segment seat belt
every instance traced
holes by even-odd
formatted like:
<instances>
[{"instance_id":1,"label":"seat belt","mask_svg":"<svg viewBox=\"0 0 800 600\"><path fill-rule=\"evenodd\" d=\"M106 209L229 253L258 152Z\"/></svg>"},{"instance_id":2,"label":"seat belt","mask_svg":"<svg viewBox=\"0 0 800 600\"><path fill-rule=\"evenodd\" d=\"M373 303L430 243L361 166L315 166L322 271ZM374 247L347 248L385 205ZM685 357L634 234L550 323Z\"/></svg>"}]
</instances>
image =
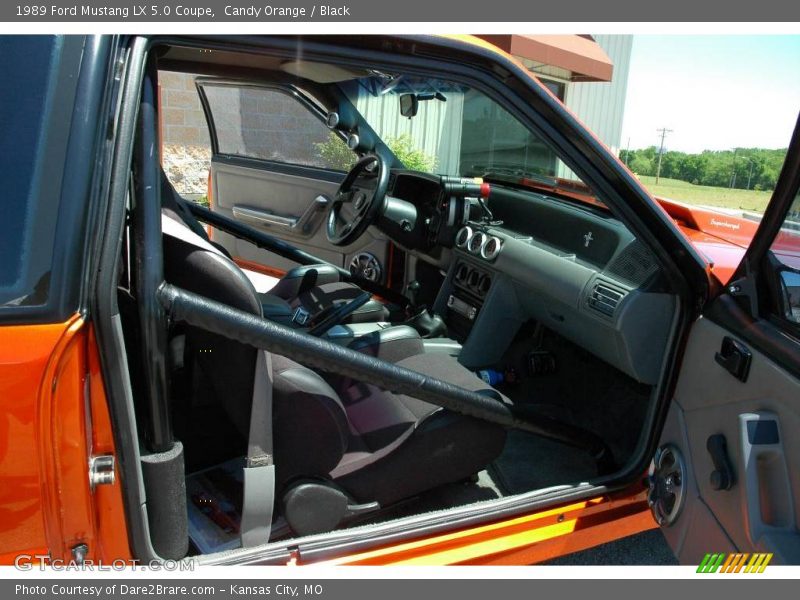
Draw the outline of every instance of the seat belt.
<instances>
[{"instance_id":1,"label":"seat belt","mask_svg":"<svg viewBox=\"0 0 800 600\"><path fill-rule=\"evenodd\" d=\"M259 350L257 353L251 410L247 455L244 469L243 492L243 504L240 528L242 548L252 547L268 543L270 536L275 497L275 472L272 429L273 395L272 363L270 352Z\"/></svg>"}]
</instances>

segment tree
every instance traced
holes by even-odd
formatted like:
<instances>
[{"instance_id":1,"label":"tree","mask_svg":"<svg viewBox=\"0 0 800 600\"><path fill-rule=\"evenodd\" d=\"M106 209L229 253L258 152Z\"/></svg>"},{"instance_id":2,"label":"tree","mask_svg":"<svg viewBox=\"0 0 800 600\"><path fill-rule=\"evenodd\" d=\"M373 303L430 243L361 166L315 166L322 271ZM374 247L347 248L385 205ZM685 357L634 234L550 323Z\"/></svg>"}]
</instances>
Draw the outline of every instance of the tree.
<instances>
[{"instance_id":1,"label":"tree","mask_svg":"<svg viewBox=\"0 0 800 600\"><path fill-rule=\"evenodd\" d=\"M437 161L435 156L430 155L415 147L411 136L405 134L395 138L386 139L386 144L393 153L403 164L407 169L432 173L436 166ZM348 171L353 165L357 159L356 154L348 148L336 134L331 132L325 142L315 144L316 149L326 168Z\"/></svg>"},{"instance_id":2,"label":"tree","mask_svg":"<svg viewBox=\"0 0 800 600\"><path fill-rule=\"evenodd\" d=\"M630 170L638 175L654 175L654 168L652 160L642 155L636 154L629 163Z\"/></svg>"},{"instance_id":3,"label":"tree","mask_svg":"<svg viewBox=\"0 0 800 600\"><path fill-rule=\"evenodd\" d=\"M432 173L436 166L436 157L430 155L419 149L414 147L411 135L405 134L398 137L387 140L387 145L394 154L408 169Z\"/></svg>"},{"instance_id":4,"label":"tree","mask_svg":"<svg viewBox=\"0 0 800 600\"><path fill-rule=\"evenodd\" d=\"M344 171L349 171L356 161L357 157L347 146L337 134L329 131L329 137L325 142L315 143L314 145L319 156L322 160L326 168Z\"/></svg>"},{"instance_id":5,"label":"tree","mask_svg":"<svg viewBox=\"0 0 800 600\"><path fill-rule=\"evenodd\" d=\"M731 184L734 162L734 154L733 150L715 151L706 150L700 153L690 154L674 151L665 152L662 161L661 175L666 178L678 179L697 185L727 187ZM774 189L788 149L737 148L737 154L739 158L735 164L737 173L735 188L746 189L749 177L751 189L766 190ZM640 175L654 175L657 158L657 149L652 146L644 149L620 151L620 158L626 162L632 171ZM752 177L750 177L750 164L749 160L753 160Z\"/></svg>"}]
</instances>

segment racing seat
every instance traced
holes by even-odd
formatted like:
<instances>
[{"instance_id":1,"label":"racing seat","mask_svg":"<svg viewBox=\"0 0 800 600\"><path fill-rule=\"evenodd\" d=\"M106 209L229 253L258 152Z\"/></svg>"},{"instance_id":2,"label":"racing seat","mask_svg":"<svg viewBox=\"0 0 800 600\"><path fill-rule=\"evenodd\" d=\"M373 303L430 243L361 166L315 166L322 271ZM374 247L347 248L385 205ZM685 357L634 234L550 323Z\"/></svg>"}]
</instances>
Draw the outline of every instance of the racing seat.
<instances>
[{"instance_id":1,"label":"racing seat","mask_svg":"<svg viewBox=\"0 0 800 600\"><path fill-rule=\"evenodd\" d=\"M263 305L270 306L286 303L293 312L300 307L311 320L324 311L354 299L362 292L361 288L353 284L341 281L339 272L330 265L321 264L296 267L287 272L268 293L257 293ZM225 248L209 239L205 229L189 210L162 170L162 213L174 219L180 220L193 232L229 258L230 254ZM367 303L357 309L346 319L344 323L361 323L386 321L389 317L389 311L383 303L371 298Z\"/></svg>"},{"instance_id":2,"label":"racing seat","mask_svg":"<svg viewBox=\"0 0 800 600\"><path fill-rule=\"evenodd\" d=\"M507 431L496 424L450 412L440 407L352 380L337 392L318 373L282 356L272 356L272 395L276 506L281 505L281 514L295 534L303 535L332 530L355 516L397 503L443 484L462 480L482 470L502 452ZM251 314L262 316L262 305L249 279L230 258L181 221L164 213L163 226L165 280L177 286ZM214 397L242 437L242 455L247 445L253 396L266 386L256 380L258 352L256 348L198 328L185 326L184 361L194 360L210 386ZM419 354L396 360L397 364L474 391L488 390L485 383L447 354Z\"/></svg>"}]
</instances>

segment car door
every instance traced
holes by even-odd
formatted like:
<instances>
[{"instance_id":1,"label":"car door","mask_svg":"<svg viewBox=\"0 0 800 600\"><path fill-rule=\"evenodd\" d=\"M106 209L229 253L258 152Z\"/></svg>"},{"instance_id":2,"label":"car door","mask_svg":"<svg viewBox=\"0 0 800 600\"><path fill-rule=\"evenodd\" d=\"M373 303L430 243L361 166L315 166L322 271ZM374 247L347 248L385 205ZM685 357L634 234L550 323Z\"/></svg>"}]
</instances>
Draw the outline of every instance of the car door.
<instances>
[{"instance_id":1,"label":"car door","mask_svg":"<svg viewBox=\"0 0 800 600\"><path fill-rule=\"evenodd\" d=\"M336 247L327 240L325 224L328 204L348 170L358 157L348 149L344 140L325 126L323 113L306 95L291 86L248 83L201 78L196 81L209 125L212 154L210 169L210 204L212 209L281 239L328 262L347 268L351 265L369 279L383 283L386 279L387 258L390 250L388 239L373 227L350 246ZM284 271L297 265L222 232L212 232L213 237L235 257Z\"/></svg>"},{"instance_id":2,"label":"car door","mask_svg":"<svg viewBox=\"0 0 800 600\"><path fill-rule=\"evenodd\" d=\"M689 333L672 402L651 471L651 507L677 557L683 563L706 564L705 569L732 571L763 564L800 564L800 332L798 289L800 266L800 123L794 134L781 175L770 204L739 269L722 293L710 302Z\"/></svg>"}]
</instances>

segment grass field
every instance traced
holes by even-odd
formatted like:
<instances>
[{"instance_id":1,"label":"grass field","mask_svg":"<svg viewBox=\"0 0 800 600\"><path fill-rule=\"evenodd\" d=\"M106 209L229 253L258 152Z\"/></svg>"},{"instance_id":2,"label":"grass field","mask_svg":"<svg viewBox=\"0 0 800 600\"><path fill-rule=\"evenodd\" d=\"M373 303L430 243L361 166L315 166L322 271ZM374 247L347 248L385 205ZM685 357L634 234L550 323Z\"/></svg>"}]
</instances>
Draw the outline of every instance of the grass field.
<instances>
[{"instance_id":1,"label":"grass field","mask_svg":"<svg viewBox=\"0 0 800 600\"><path fill-rule=\"evenodd\" d=\"M712 206L763 213L766 206L771 196L771 192L735 189L695 185L684 181L672 179L660 178L658 186L655 182L655 177L649 176L641 176L640 179L645 186L653 195L692 204Z\"/></svg>"}]
</instances>

